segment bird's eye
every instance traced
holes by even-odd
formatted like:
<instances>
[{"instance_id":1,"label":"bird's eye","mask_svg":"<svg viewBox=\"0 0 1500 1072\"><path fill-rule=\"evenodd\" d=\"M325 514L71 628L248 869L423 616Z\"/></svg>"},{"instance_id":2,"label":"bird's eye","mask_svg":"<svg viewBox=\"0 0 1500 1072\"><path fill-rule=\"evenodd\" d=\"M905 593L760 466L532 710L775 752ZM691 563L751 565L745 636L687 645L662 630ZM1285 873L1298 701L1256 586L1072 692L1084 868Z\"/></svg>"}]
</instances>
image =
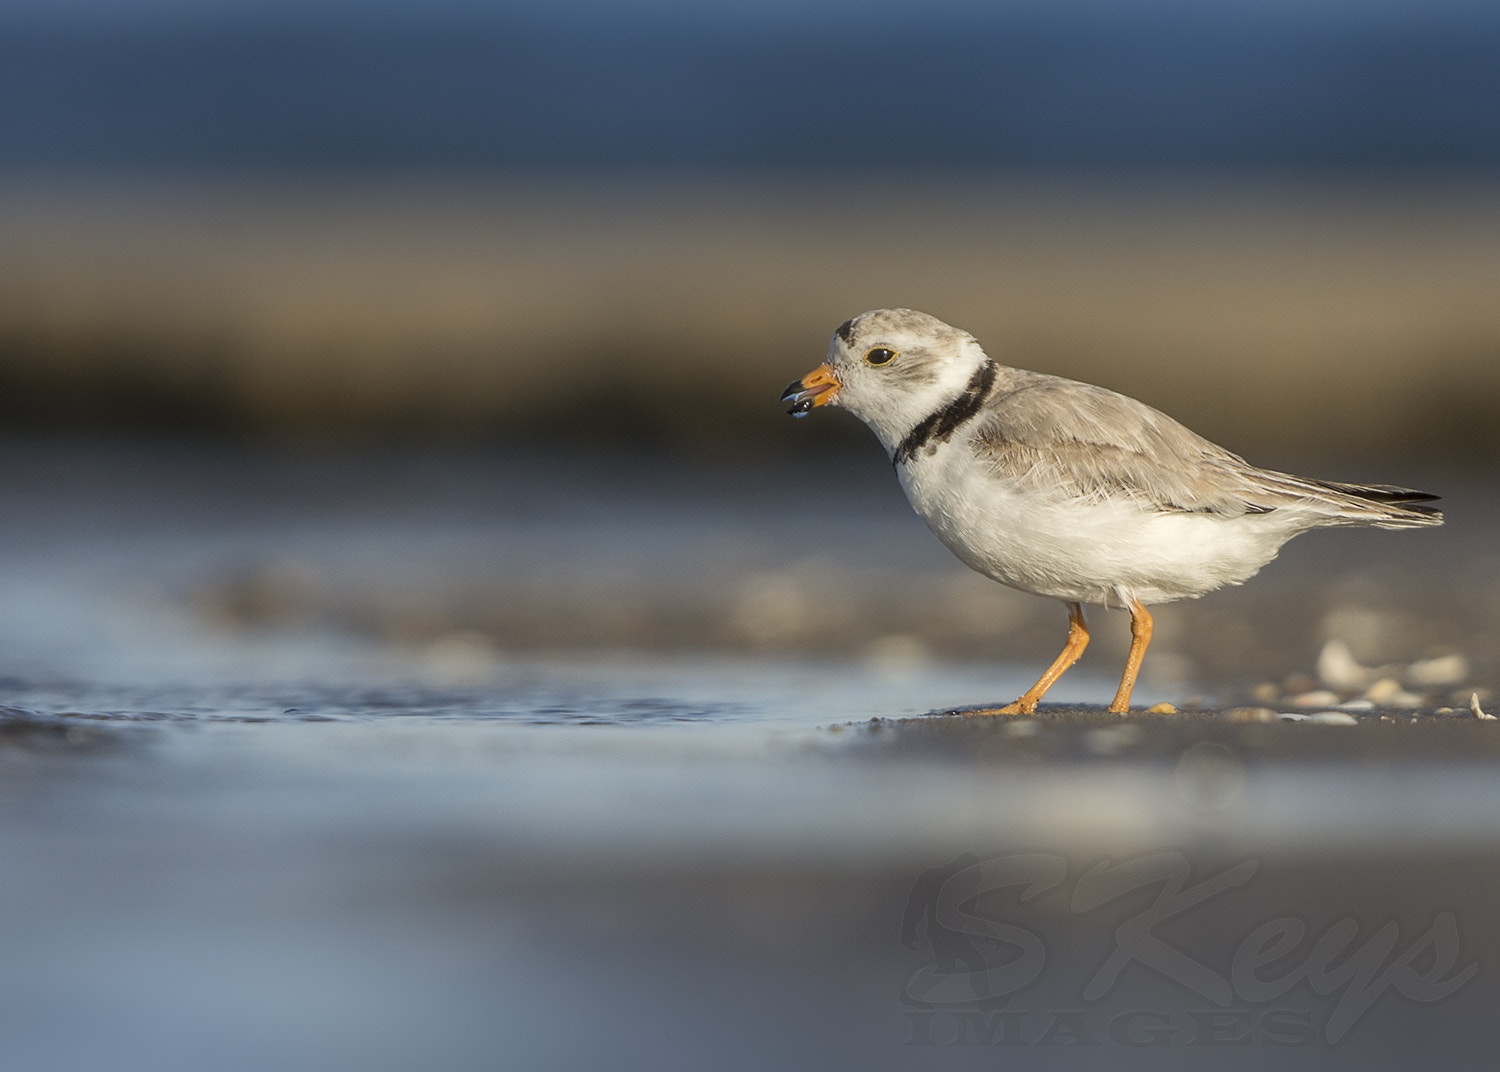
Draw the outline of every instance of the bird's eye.
<instances>
[{"instance_id":1,"label":"bird's eye","mask_svg":"<svg viewBox=\"0 0 1500 1072\"><path fill-rule=\"evenodd\" d=\"M877 347L868 351L865 355L865 361L869 364L875 366L885 365L894 359L898 355L895 351L882 347Z\"/></svg>"}]
</instances>

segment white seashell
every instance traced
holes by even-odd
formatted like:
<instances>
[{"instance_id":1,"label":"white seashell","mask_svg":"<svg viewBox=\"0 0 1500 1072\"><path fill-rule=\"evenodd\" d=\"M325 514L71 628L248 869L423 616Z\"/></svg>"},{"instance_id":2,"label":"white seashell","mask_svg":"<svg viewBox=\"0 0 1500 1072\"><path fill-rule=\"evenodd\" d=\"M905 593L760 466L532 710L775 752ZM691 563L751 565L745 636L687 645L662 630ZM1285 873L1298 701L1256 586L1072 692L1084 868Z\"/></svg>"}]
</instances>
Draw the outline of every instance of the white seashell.
<instances>
[{"instance_id":1,"label":"white seashell","mask_svg":"<svg viewBox=\"0 0 1500 1072\"><path fill-rule=\"evenodd\" d=\"M1317 659L1316 670L1319 680L1328 688L1339 691L1360 691L1369 686L1376 677L1376 671L1360 664L1353 656L1347 644L1340 640L1334 639L1325 643Z\"/></svg>"},{"instance_id":2,"label":"white seashell","mask_svg":"<svg viewBox=\"0 0 1500 1072\"><path fill-rule=\"evenodd\" d=\"M1421 688L1449 687L1461 684L1468 679L1470 671L1469 661L1461 654L1455 654L1414 662L1406 670L1403 676L1408 685Z\"/></svg>"}]
</instances>

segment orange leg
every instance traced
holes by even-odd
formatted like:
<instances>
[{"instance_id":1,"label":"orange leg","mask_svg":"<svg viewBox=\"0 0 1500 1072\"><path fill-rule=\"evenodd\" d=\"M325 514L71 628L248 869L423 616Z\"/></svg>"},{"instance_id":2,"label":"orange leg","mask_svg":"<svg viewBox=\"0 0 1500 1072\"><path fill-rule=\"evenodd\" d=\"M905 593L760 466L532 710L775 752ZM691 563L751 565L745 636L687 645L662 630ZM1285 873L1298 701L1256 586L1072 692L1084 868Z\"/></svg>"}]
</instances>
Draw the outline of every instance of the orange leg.
<instances>
[{"instance_id":1,"label":"orange leg","mask_svg":"<svg viewBox=\"0 0 1500 1072\"><path fill-rule=\"evenodd\" d=\"M1128 714L1130 699L1142 661L1152 636L1152 618L1141 604L1133 600L1130 603L1132 641L1123 675L1116 696L1108 708L1111 713Z\"/></svg>"},{"instance_id":2,"label":"orange leg","mask_svg":"<svg viewBox=\"0 0 1500 1072\"><path fill-rule=\"evenodd\" d=\"M1080 604L1076 602L1068 602L1070 624L1067 639L1063 650L1041 678L1016 701L1004 707L983 709L967 712L974 715L1027 714L1034 712L1041 698L1069 667L1075 663L1089 642L1089 635Z\"/></svg>"}]
</instances>

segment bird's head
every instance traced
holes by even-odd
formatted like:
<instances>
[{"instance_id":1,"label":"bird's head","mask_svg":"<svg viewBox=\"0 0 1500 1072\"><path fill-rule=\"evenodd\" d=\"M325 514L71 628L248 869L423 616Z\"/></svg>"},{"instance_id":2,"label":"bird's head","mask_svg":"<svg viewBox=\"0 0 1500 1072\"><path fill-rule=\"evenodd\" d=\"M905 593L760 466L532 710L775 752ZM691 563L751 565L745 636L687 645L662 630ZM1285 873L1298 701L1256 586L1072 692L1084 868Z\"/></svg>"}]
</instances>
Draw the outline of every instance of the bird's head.
<instances>
[{"instance_id":1,"label":"bird's head","mask_svg":"<svg viewBox=\"0 0 1500 1072\"><path fill-rule=\"evenodd\" d=\"M833 335L825 362L785 390L781 400L793 402L788 412L797 418L824 404L844 407L868 425L890 452L914 426L961 393L977 368L987 359L974 337L925 313L899 308L868 311L842 324Z\"/></svg>"}]
</instances>

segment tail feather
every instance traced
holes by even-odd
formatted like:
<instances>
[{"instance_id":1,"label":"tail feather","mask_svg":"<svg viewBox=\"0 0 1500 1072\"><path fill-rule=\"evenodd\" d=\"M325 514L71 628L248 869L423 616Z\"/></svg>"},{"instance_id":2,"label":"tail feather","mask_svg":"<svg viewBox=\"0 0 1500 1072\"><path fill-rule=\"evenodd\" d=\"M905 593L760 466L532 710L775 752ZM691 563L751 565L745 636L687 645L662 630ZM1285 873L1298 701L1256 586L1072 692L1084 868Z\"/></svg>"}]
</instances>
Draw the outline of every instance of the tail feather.
<instances>
[{"instance_id":1,"label":"tail feather","mask_svg":"<svg viewBox=\"0 0 1500 1072\"><path fill-rule=\"evenodd\" d=\"M1368 504L1369 509L1360 512L1366 515L1362 518L1351 518L1354 522L1396 528L1443 524L1443 512L1438 508L1427 504L1439 499L1437 495L1389 485L1362 485L1325 481L1315 481L1315 485L1352 500L1357 504Z\"/></svg>"}]
</instances>

